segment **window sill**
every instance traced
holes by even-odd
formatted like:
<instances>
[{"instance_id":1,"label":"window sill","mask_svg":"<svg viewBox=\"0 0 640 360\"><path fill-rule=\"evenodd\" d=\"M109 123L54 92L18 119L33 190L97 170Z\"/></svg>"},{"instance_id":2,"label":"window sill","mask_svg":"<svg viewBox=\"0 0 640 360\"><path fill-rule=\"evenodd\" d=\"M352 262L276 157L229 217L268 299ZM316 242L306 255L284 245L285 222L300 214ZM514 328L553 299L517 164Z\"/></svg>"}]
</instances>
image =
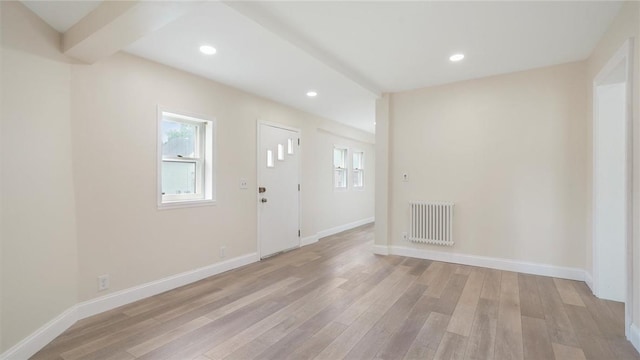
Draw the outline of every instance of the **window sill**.
<instances>
[{"instance_id":1,"label":"window sill","mask_svg":"<svg viewBox=\"0 0 640 360\"><path fill-rule=\"evenodd\" d=\"M206 206L216 206L216 200L181 200L177 201L165 202L158 205L158 210L165 210L181 208L199 207Z\"/></svg>"}]
</instances>

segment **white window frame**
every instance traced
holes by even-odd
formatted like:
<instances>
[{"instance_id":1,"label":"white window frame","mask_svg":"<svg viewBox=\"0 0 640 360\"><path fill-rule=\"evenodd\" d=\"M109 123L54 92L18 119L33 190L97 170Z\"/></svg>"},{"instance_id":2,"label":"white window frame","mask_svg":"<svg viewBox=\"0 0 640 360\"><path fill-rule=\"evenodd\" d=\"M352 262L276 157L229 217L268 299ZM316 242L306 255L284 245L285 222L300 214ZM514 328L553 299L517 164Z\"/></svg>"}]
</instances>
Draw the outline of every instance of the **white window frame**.
<instances>
[{"instance_id":1,"label":"white window frame","mask_svg":"<svg viewBox=\"0 0 640 360\"><path fill-rule=\"evenodd\" d=\"M352 163L351 161L352 167L351 167L353 174L352 179L354 183L352 183L352 187L356 190L364 190L365 184L365 152L361 150L353 149L351 156ZM353 159L356 154L361 154L360 164L360 168L355 168ZM360 173L362 180L362 185L357 187L356 183L355 185L356 173Z\"/></svg>"},{"instance_id":2,"label":"white window frame","mask_svg":"<svg viewBox=\"0 0 640 360\"><path fill-rule=\"evenodd\" d=\"M215 205L215 166L214 156L216 125L215 119L195 114L191 114L162 107L158 107L157 117L157 204L159 209L164 209L211 205ZM197 156L192 158L181 156L163 156L163 143L162 126L165 119L176 122L197 126L198 132L196 142ZM162 194L162 166L164 162L183 162L196 164L196 192L192 194Z\"/></svg>"},{"instance_id":3,"label":"white window frame","mask_svg":"<svg viewBox=\"0 0 640 360\"><path fill-rule=\"evenodd\" d=\"M332 167L333 173L332 171L333 187L334 191L347 191L349 187L349 152L348 147L336 145L334 145L332 151L331 162L332 160ZM344 151L345 156L344 157L344 168L336 166L335 161L335 151L337 150ZM335 178L335 172L338 170L342 170L345 175L345 187L338 187Z\"/></svg>"}]
</instances>

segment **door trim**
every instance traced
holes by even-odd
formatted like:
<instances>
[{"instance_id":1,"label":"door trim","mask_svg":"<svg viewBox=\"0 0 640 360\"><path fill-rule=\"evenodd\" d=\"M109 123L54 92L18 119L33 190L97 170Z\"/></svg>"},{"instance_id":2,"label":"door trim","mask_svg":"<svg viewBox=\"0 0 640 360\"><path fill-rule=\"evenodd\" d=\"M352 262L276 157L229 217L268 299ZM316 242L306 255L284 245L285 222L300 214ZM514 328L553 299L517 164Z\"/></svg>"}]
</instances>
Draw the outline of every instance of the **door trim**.
<instances>
[{"instance_id":1,"label":"door trim","mask_svg":"<svg viewBox=\"0 0 640 360\"><path fill-rule=\"evenodd\" d=\"M625 232L626 244L625 254L626 255L625 335L629 340L633 314L633 232L634 221L633 214L633 104L633 38L629 38L624 43L600 70L594 79L592 85L593 112L592 117L592 127L593 131L592 138L593 143L592 148L592 242L592 291L596 297L600 295L600 283L598 270L600 266L597 254L596 222L596 191L597 187L595 174L596 168L596 155L598 151L597 135L598 127L598 86L601 86L607 77L622 61L625 65L625 121L626 153L625 157L626 169L625 179L626 209L626 216L627 220Z\"/></svg>"},{"instance_id":2,"label":"door trim","mask_svg":"<svg viewBox=\"0 0 640 360\"><path fill-rule=\"evenodd\" d=\"M264 125L291 131L296 132L299 139L303 138L302 137L301 129L278 123L264 120L258 118L256 121L256 186L254 190L256 195L256 219L257 227L256 231L257 235L257 251L259 259L262 260L263 257L261 245L260 220L260 195L257 191L257 189L260 185L261 177L260 156L262 155L260 152L261 130L260 131L261 125ZM302 186L298 194L298 226L301 233L302 227ZM302 184L302 171L301 167L302 149L301 144L298 148L297 164L299 184ZM298 238L298 247L301 247L302 232Z\"/></svg>"}]
</instances>

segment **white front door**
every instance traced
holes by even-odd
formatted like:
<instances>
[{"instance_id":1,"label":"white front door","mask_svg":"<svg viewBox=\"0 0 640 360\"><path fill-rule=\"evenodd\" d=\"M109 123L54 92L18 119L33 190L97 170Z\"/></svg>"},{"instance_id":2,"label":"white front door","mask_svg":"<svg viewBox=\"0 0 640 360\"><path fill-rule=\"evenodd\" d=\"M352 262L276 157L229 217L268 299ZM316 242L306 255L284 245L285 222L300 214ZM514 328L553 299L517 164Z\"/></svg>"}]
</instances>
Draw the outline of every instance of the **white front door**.
<instances>
[{"instance_id":1,"label":"white front door","mask_svg":"<svg viewBox=\"0 0 640 360\"><path fill-rule=\"evenodd\" d=\"M258 152L258 234L261 258L269 256L292 248L299 247L300 243L299 222L299 131L270 124L258 123Z\"/></svg>"}]
</instances>

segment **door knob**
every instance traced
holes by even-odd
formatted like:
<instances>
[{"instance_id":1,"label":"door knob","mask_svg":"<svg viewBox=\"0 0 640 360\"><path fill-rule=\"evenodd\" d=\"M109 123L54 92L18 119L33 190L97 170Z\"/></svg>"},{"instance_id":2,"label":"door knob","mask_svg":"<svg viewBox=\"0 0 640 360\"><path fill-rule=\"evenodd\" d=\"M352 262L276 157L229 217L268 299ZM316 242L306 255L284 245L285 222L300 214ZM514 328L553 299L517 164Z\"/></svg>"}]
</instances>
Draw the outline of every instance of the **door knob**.
<instances>
[{"instance_id":1,"label":"door knob","mask_svg":"<svg viewBox=\"0 0 640 360\"><path fill-rule=\"evenodd\" d=\"M266 188L264 187L259 187L258 189L259 193L263 193L266 192Z\"/></svg>"},{"instance_id":2,"label":"door knob","mask_svg":"<svg viewBox=\"0 0 640 360\"><path fill-rule=\"evenodd\" d=\"M267 201L267 198L261 198L261 202L264 203L268 202Z\"/></svg>"}]
</instances>

